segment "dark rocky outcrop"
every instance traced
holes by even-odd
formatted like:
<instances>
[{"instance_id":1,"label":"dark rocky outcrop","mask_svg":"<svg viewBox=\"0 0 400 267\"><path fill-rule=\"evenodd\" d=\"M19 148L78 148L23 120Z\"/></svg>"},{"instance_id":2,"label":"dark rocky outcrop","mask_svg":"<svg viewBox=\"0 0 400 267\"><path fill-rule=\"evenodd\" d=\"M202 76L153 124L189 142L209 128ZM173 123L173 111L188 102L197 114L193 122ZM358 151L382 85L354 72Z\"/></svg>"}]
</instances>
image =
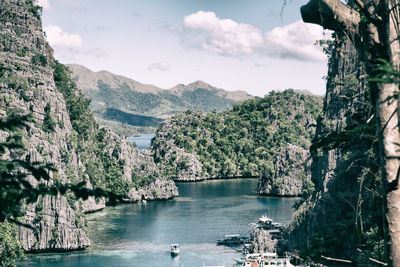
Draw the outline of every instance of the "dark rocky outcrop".
<instances>
[{"instance_id":1,"label":"dark rocky outcrop","mask_svg":"<svg viewBox=\"0 0 400 267\"><path fill-rule=\"evenodd\" d=\"M50 172L51 179L49 186L55 181L66 183L86 182L89 189L96 186L127 189L127 201L135 201L143 199L167 199L177 195L177 190L172 181L164 179L150 156L140 154L135 146L108 130L98 128L89 110L79 111L87 117L79 118L71 107L66 91L70 94L69 99L74 98L82 100L78 104L86 103L80 91L76 90L69 75L65 73L68 86L62 90L55 78L56 73L62 65L54 60L52 50L44 39L40 17L40 10L33 1L17 0L5 0L0 2L0 118L3 119L14 114L31 114L33 119L28 130L20 131L26 151L22 153L7 154L9 158L28 159L32 162L52 163L58 172ZM38 202L24 206L24 216L20 221L32 227L18 226L18 234L25 250L30 252L51 251L64 251L82 249L90 245L90 240L86 234L84 213L91 212L104 208L108 200L104 198L97 199L79 200L72 194L40 197ZM0 132L0 142L6 141L9 132ZM109 170L115 171L116 176L110 176ZM81 131L77 128L83 125L88 127ZM141 193L139 199L135 194L138 189ZM142 179L139 184L138 179Z\"/></svg>"},{"instance_id":2,"label":"dark rocky outcrop","mask_svg":"<svg viewBox=\"0 0 400 267\"><path fill-rule=\"evenodd\" d=\"M360 56L349 40L341 41L336 40L330 57L327 88L324 104L324 116L318 121L316 135L312 149L312 180L316 187L314 193L308 197L296 212L295 220L290 227L290 242L292 247L299 249L301 253L319 261L321 255L350 259L359 263L368 263L368 257L374 257L380 259L383 254L382 213L381 187L376 154L376 137L374 114L366 82L365 67L361 64Z\"/></svg>"}]
</instances>

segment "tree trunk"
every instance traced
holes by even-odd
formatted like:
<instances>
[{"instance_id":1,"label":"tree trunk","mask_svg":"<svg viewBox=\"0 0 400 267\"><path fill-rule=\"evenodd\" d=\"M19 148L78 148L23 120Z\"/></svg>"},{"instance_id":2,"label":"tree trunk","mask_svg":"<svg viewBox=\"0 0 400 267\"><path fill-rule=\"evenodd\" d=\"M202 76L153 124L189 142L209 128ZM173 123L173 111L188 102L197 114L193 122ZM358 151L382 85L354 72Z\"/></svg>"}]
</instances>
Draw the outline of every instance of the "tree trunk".
<instances>
[{"instance_id":1,"label":"tree trunk","mask_svg":"<svg viewBox=\"0 0 400 267\"><path fill-rule=\"evenodd\" d=\"M384 83L378 84L376 110L378 117L378 123L380 145L380 158L381 162L382 178L386 188L386 219L388 224L389 236L389 254L393 266L400 267L400 191L399 184L400 152L399 109L399 102L397 98L399 95L399 84L394 83ZM395 71L399 71L400 61L399 30L400 22L398 16L398 0L390 0L388 1L382 1L382 6L385 10L381 27L378 31L380 35L381 44L385 51L384 52ZM377 54L371 53L371 59L376 59Z\"/></svg>"},{"instance_id":2,"label":"tree trunk","mask_svg":"<svg viewBox=\"0 0 400 267\"><path fill-rule=\"evenodd\" d=\"M398 93L398 85L394 84L383 84L379 86L377 105L377 113L379 119L380 139L380 152L382 171L382 179L387 186L386 197L386 217L388 224L390 239L390 253L393 264L393 266L400 267L400 189L398 186L398 175L399 167L398 152L399 148L397 144L400 144L400 136L398 128L398 100L392 98L394 94Z\"/></svg>"}]
</instances>

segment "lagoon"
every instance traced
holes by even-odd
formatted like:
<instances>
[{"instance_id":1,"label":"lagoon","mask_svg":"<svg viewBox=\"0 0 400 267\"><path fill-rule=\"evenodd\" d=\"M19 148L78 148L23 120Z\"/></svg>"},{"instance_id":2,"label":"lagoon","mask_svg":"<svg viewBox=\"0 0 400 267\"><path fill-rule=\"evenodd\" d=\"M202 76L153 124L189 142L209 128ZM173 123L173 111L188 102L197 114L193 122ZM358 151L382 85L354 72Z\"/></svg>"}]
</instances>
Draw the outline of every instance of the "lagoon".
<instances>
[{"instance_id":1,"label":"lagoon","mask_svg":"<svg viewBox=\"0 0 400 267\"><path fill-rule=\"evenodd\" d=\"M92 246L84 251L62 254L47 254L31 256L20 266L66 266L71 267L98 266L191 266L218 265L231 266L235 263L234 259L241 255L231 248L216 245L216 240L222 238L224 234L236 233L248 235L249 229L248 224L254 222L265 213L279 223L287 224L292 220L294 211L292 207L296 199L285 198L263 197L255 194L257 179L233 179L231 180L217 180L193 183L178 183L180 197L167 201L148 202L144 204L126 204L113 207L109 207L102 211L88 216L89 223L88 227ZM170 255L170 243L180 243L181 255L173 259Z\"/></svg>"}]
</instances>

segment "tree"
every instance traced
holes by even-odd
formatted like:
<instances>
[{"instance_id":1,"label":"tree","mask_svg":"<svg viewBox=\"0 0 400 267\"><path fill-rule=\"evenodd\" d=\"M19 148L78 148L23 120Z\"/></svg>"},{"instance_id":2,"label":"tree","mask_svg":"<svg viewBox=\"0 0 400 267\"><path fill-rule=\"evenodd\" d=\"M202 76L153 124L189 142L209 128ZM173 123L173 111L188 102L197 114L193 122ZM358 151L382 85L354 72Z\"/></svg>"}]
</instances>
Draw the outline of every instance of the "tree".
<instances>
[{"instance_id":1,"label":"tree","mask_svg":"<svg viewBox=\"0 0 400 267\"><path fill-rule=\"evenodd\" d=\"M382 173L382 179L385 185L386 215L388 226L388 244L391 259L393 266L400 266L400 194L399 181L400 171L399 167L400 159L400 153L399 149L400 141L398 105L399 85L393 74L398 72L400 64L400 0L349 0L346 5L339 0L310 0L307 4L301 7L301 14L304 22L318 24L328 29L333 30L340 36L345 36L352 41L366 65L367 73L371 79L369 83L371 100L375 110L380 147L379 154L380 166Z\"/></svg>"}]
</instances>

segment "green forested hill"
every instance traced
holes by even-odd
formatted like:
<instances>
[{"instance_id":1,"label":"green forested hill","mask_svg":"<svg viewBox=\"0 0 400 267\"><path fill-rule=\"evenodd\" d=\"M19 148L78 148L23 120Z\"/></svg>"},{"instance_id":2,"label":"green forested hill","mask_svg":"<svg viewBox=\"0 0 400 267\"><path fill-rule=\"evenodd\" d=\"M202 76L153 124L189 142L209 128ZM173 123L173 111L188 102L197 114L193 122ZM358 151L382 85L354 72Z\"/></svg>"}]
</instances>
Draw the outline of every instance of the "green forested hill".
<instances>
[{"instance_id":1,"label":"green forested hill","mask_svg":"<svg viewBox=\"0 0 400 267\"><path fill-rule=\"evenodd\" d=\"M92 99L91 107L100 124L108 126L122 134L128 134L127 130L134 131L147 132L155 129L163 119L175 114L184 112L189 109L194 110L201 110L207 112L214 110L221 111L225 110L231 107L236 103L252 97L243 91L239 91L231 92L216 88L206 83L199 81L186 85L181 84L169 89L162 89L155 86L140 83L122 76L116 75L106 71L94 72L80 65L75 64L68 65L79 88L84 92L86 97ZM125 131L121 130L125 127Z\"/></svg>"},{"instance_id":2,"label":"green forested hill","mask_svg":"<svg viewBox=\"0 0 400 267\"><path fill-rule=\"evenodd\" d=\"M201 179L210 177L249 176L261 175L266 176L272 176L274 172L274 158L284 145L289 143L305 149L309 148L314 131L317 117L321 114L322 106L322 97L302 94L293 90L288 90L281 92L272 92L263 98L255 98L247 100L240 104L234 106L231 110L219 113L215 112L205 113L198 111L188 111L163 122L157 131L156 136L153 140L152 145L155 161L164 167L169 176L178 180L188 180Z\"/></svg>"}]
</instances>

